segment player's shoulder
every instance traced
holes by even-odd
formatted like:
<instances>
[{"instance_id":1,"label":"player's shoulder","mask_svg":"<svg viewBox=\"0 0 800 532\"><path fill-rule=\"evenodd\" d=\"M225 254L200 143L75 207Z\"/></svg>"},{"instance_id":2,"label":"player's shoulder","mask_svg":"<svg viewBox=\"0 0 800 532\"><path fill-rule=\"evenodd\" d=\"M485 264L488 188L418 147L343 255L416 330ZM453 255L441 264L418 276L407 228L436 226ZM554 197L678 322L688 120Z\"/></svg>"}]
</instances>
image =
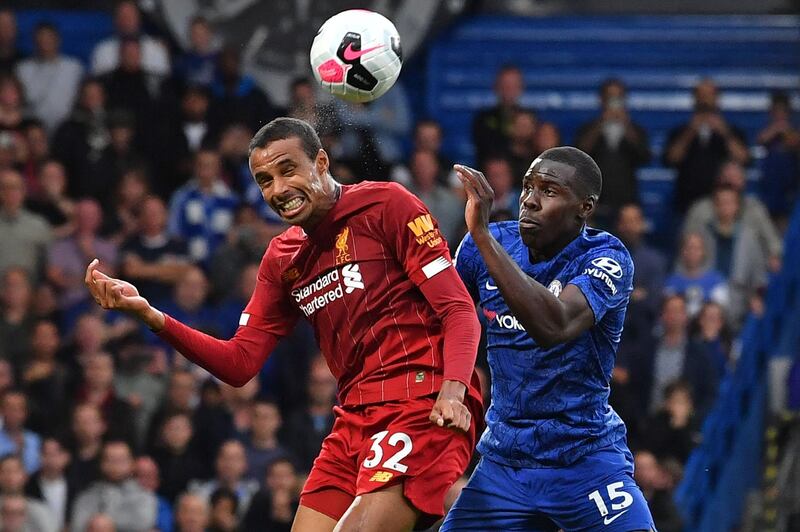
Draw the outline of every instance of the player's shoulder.
<instances>
[{"instance_id":1,"label":"player's shoulder","mask_svg":"<svg viewBox=\"0 0 800 532\"><path fill-rule=\"evenodd\" d=\"M615 258L623 260L627 263L633 263L630 254L626 247L620 239L612 234L596 228L587 227L583 233L584 246L583 247L586 256L596 256L604 253L613 255Z\"/></svg>"},{"instance_id":2,"label":"player's shoulder","mask_svg":"<svg viewBox=\"0 0 800 532\"><path fill-rule=\"evenodd\" d=\"M352 185L344 185L348 197L352 199L357 199L378 202L384 202L393 199L397 199L398 195L403 196L413 196L413 194L402 185L394 182L363 181Z\"/></svg>"},{"instance_id":3,"label":"player's shoulder","mask_svg":"<svg viewBox=\"0 0 800 532\"><path fill-rule=\"evenodd\" d=\"M307 240L307 236L303 229L299 226L290 226L284 231L270 240L264 255L265 260L272 259L287 255L293 255L302 244Z\"/></svg>"}]
</instances>

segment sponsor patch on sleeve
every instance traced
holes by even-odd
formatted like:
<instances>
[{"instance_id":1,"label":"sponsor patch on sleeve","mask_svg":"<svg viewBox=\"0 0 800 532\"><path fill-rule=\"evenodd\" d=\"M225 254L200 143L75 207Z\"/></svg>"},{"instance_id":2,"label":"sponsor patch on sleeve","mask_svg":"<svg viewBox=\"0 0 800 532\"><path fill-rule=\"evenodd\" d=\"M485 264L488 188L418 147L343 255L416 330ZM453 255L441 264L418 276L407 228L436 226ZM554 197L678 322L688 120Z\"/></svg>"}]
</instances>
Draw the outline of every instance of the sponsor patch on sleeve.
<instances>
[{"instance_id":1,"label":"sponsor patch on sleeve","mask_svg":"<svg viewBox=\"0 0 800 532\"><path fill-rule=\"evenodd\" d=\"M239 320L239 324L240 326L244 326L248 324L250 318L250 314L248 313L242 313L240 316Z\"/></svg>"},{"instance_id":2,"label":"sponsor patch on sleeve","mask_svg":"<svg viewBox=\"0 0 800 532\"><path fill-rule=\"evenodd\" d=\"M440 256L435 259L422 267L422 271L425 275L427 279L429 279L448 268L451 264L449 260L443 256Z\"/></svg>"}]
</instances>

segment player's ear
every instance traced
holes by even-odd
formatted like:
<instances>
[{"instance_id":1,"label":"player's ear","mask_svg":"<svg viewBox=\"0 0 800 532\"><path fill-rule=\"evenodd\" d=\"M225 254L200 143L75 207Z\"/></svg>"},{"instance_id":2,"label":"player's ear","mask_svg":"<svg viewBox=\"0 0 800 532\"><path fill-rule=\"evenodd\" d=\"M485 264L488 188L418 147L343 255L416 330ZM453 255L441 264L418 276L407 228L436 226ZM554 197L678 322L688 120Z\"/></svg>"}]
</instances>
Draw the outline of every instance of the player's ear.
<instances>
[{"instance_id":1,"label":"player's ear","mask_svg":"<svg viewBox=\"0 0 800 532\"><path fill-rule=\"evenodd\" d=\"M327 152L323 149L319 149L315 161L315 165L317 173L321 176L324 175L328 172L330 163L329 158Z\"/></svg>"},{"instance_id":2,"label":"player's ear","mask_svg":"<svg viewBox=\"0 0 800 532\"><path fill-rule=\"evenodd\" d=\"M598 196L594 194L589 194L584 200L581 204L579 214L579 218L585 221L591 216L595 209L598 200Z\"/></svg>"}]
</instances>

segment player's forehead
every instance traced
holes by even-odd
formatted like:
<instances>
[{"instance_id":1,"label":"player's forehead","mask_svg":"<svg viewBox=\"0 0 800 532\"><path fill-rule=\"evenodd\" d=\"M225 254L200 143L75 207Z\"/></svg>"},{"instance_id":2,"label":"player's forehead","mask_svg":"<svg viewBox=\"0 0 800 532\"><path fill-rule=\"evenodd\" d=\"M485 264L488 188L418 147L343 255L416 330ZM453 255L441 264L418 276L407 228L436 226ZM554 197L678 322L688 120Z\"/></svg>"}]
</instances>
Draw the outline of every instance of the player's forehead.
<instances>
[{"instance_id":1,"label":"player's forehead","mask_svg":"<svg viewBox=\"0 0 800 532\"><path fill-rule=\"evenodd\" d=\"M552 182L566 187L570 187L576 175L576 169L572 166L562 162L540 157L534 160L523 178L527 181L535 181L539 180Z\"/></svg>"},{"instance_id":2,"label":"player's forehead","mask_svg":"<svg viewBox=\"0 0 800 532\"><path fill-rule=\"evenodd\" d=\"M278 139L268 142L265 146L253 149L249 159L250 166L253 171L266 171L284 164L301 162L307 156L302 147L301 138L292 136L284 139Z\"/></svg>"}]
</instances>

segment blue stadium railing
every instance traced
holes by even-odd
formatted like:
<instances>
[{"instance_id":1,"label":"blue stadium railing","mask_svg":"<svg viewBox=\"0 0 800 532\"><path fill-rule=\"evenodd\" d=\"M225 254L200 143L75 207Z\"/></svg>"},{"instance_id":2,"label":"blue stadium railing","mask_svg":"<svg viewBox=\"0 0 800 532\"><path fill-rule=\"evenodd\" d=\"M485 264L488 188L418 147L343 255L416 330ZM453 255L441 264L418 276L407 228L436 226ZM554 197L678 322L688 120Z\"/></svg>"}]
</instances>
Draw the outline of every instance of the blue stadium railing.
<instances>
[{"instance_id":1,"label":"blue stadium railing","mask_svg":"<svg viewBox=\"0 0 800 532\"><path fill-rule=\"evenodd\" d=\"M782 270L771 279L767 292L765 313L761 318L750 315L740 336L741 352L735 371L721 383L717 402L705 421L702 430L702 442L690 457L685 469L683 481L676 490L675 499L685 518L685 530L693 532L729 532L740 524L748 491L758 486L761 473L762 444L767 403L767 370L769 358L776 353L797 353L800 343L797 324L800 320L800 270L796 266L800 258L800 204L795 209L785 239L785 253Z\"/></svg>"}]
</instances>

